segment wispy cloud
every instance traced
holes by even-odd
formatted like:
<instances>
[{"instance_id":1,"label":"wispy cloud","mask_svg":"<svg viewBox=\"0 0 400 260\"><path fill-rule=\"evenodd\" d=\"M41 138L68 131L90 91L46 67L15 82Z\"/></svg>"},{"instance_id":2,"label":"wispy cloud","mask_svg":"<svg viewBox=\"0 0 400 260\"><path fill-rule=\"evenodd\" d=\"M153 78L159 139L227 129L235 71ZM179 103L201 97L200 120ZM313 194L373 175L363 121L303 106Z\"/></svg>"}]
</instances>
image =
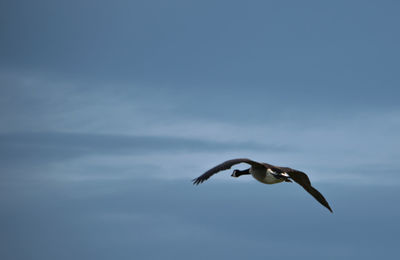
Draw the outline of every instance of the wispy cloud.
<instances>
[{"instance_id":1,"label":"wispy cloud","mask_svg":"<svg viewBox=\"0 0 400 260\"><path fill-rule=\"evenodd\" d=\"M150 175L166 178L188 178L187 172L198 174L218 163L231 157L245 157L280 165L285 165L306 171L317 181L339 181L356 177L360 172L354 168L364 169L370 165L377 168L389 168L395 173L400 167L397 160L400 128L399 111L395 109L384 109L373 111L360 109L339 118L326 116L321 112L319 117L309 117L305 111L291 114L289 108L294 108L296 104L287 107L272 118L268 114L260 117L260 111L242 113L220 118L199 116L193 109L197 101L192 94L167 91L161 88L142 88L132 85L112 85L102 84L94 86L81 80L66 82L60 79L13 73L3 71L0 78L5 87L0 89L1 109L0 115L5 124L0 125L0 135L3 169L9 172L54 172L78 179L106 178L109 172L117 171L126 177L132 175L132 171L139 173L147 167L157 169ZM216 111L216 104L212 102L210 108L206 101L203 105L205 115ZM237 109L249 110L241 105L229 104L235 114ZM384 176L397 176L385 170ZM278 111L277 107L269 106L269 110ZM93 170L98 174L87 174ZM370 173L364 176L374 176Z\"/></svg>"},{"instance_id":2,"label":"wispy cloud","mask_svg":"<svg viewBox=\"0 0 400 260\"><path fill-rule=\"evenodd\" d=\"M66 179L77 179L116 178L127 177L126 172L129 167L129 175L139 177L157 176L161 172L164 178L181 176L185 157L198 157L197 164L201 162L199 153L207 153L215 155L219 153L240 152L244 154L248 151L272 152L277 153L287 151L291 148L272 144L268 145L250 142L221 142L187 138L154 136L134 136L97 134L44 132L36 133L20 133L0 134L0 140L1 146L0 151L3 170L3 177L19 178L29 176L34 179L36 173L41 173L40 177ZM17 176L20 172L24 172L22 176ZM171 168L171 162L175 165ZM165 168L170 169L166 173ZM186 178L194 177L186 175Z\"/></svg>"},{"instance_id":3,"label":"wispy cloud","mask_svg":"<svg viewBox=\"0 0 400 260\"><path fill-rule=\"evenodd\" d=\"M255 150L274 151L278 152L287 151L288 147L273 145L268 145L249 142L220 142L195 139L173 137L151 136L133 136L94 134L61 133L51 132L29 133L22 133L0 134L1 149L2 159L7 162L13 158L17 161L27 159L42 160L46 160L54 156L62 158L77 157L84 155L91 155L95 154L102 155L107 154L111 155L122 154L144 154L162 152L166 153L173 152L225 151L234 150Z\"/></svg>"}]
</instances>

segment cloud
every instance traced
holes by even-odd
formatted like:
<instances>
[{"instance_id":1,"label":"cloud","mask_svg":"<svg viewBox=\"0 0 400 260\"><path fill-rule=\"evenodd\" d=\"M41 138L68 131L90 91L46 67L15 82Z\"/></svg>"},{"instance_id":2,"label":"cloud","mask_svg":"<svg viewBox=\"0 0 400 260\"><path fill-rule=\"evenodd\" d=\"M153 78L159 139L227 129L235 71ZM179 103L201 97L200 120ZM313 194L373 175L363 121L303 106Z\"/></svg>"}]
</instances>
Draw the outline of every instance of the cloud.
<instances>
[{"instance_id":1,"label":"cloud","mask_svg":"<svg viewBox=\"0 0 400 260\"><path fill-rule=\"evenodd\" d=\"M24 159L29 157L37 159L46 160L50 158L76 157L84 155L103 154L115 155L116 154L141 154L163 152L188 152L211 151L209 152L236 150L260 150L287 151L287 147L272 145L267 145L249 142L220 142L195 139L173 137L151 136L137 136L72 133L43 132L45 133L20 133L0 134L1 150L2 157L4 161Z\"/></svg>"},{"instance_id":2,"label":"cloud","mask_svg":"<svg viewBox=\"0 0 400 260\"><path fill-rule=\"evenodd\" d=\"M362 107L347 112L342 116L319 109L311 113L298 103L276 104L264 101L262 93L251 99L241 92L231 92L222 101L219 91L210 96L207 89L193 91L153 86L149 88L136 84L113 84L102 82L98 84L80 79L69 80L32 73L11 72L2 70L0 80L5 85L0 90L0 116L6 124L0 125L3 171L24 177L33 172L51 173L59 178L63 175L77 180L116 177L120 178L131 176L133 170L137 175L156 176L163 178L188 178L188 174L195 175L224 160L236 157L249 157L256 160L300 169L310 174L313 180L325 182L342 181L347 178L359 180L360 169L371 167L392 169L383 173L385 179L397 178L394 173L400 168L398 164L398 135L400 131L399 110L384 108L366 110ZM232 102L237 95L243 102ZM157 169L148 174L146 168ZM373 173L363 174L372 178ZM115 171L122 174L109 174Z\"/></svg>"},{"instance_id":3,"label":"cloud","mask_svg":"<svg viewBox=\"0 0 400 260\"><path fill-rule=\"evenodd\" d=\"M249 151L272 152L276 153L288 151L288 147L276 145L269 145L250 142L241 142L213 141L189 138L154 136L139 136L75 133L46 132L28 133L18 133L0 134L0 161L2 165L2 178L6 180L14 179L18 180L29 179L41 179L56 178L60 180L88 180L119 178L145 178L157 176L165 178L183 177L190 178L194 176L185 175L183 169L187 169L194 175L198 172L192 170L202 161L206 163L210 156L214 157L233 152L245 154ZM198 169L199 173L205 169Z\"/></svg>"}]
</instances>

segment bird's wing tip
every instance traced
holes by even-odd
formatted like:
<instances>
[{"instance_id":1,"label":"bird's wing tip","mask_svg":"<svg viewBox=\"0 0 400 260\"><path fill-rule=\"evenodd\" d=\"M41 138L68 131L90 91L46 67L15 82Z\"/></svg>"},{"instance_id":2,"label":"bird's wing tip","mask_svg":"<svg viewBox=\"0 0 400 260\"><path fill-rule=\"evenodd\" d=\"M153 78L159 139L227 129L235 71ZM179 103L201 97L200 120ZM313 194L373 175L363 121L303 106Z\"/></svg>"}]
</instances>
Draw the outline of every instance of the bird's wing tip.
<instances>
[{"instance_id":1,"label":"bird's wing tip","mask_svg":"<svg viewBox=\"0 0 400 260\"><path fill-rule=\"evenodd\" d=\"M197 178L196 178L192 180L191 180L193 185L197 185L196 186L203 182L201 179Z\"/></svg>"}]
</instances>

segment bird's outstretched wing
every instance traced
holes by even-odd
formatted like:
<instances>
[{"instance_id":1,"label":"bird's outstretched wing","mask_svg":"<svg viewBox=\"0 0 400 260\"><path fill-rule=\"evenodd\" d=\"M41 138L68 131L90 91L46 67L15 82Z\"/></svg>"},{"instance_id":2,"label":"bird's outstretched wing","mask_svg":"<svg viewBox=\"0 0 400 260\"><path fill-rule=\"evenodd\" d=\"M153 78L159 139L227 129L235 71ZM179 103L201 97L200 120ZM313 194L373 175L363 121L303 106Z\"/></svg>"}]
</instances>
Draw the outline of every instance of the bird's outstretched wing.
<instances>
[{"instance_id":1,"label":"bird's outstretched wing","mask_svg":"<svg viewBox=\"0 0 400 260\"><path fill-rule=\"evenodd\" d=\"M257 162L244 158L237 158L239 159L234 159L226 161L212 168L197 178L193 179L193 184L197 185L201 183L202 183L208 179L213 175L221 171L225 170L230 169L233 165L241 163L247 163L253 166L259 166L264 167L263 165Z\"/></svg>"},{"instance_id":2,"label":"bird's outstretched wing","mask_svg":"<svg viewBox=\"0 0 400 260\"><path fill-rule=\"evenodd\" d=\"M287 173L294 181L300 185L309 193L319 202L324 206L331 212L333 212L329 204L321 193L313 187L312 186L310 181L308 177L305 173L289 168L284 167L280 167L283 171Z\"/></svg>"}]
</instances>

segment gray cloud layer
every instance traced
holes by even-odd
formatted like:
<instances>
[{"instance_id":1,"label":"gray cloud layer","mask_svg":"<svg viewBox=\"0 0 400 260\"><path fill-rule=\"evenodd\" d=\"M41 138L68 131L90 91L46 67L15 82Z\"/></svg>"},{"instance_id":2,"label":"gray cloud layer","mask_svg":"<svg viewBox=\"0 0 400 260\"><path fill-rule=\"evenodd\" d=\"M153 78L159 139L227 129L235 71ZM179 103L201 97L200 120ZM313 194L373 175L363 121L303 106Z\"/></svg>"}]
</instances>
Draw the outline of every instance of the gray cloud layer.
<instances>
[{"instance_id":1,"label":"gray cloud layer","mask_svg":"<svg viewBox=\"0 0 400 260\"><path fill-rule=\"evenodd\" d=\"M12 1L5 1L1 10L3 36L0 45L0 66L4 69L11 69L35 72L67 79L93 80L97 89L98 83L137 84L151 88L164 87L176 92L203 98L192 100L199 106L204 106L204 97L216 108L222 98L240 101L240 97L253 98L257 104L266 100L275 105L308 108L309 113L321 109L331 112L348 112L361 106L365 109L372 104L388 108L398 107L397 98L399 77L396 69L400 54L397 48L400 39L397 33L398 15L398 4L394 2L370 5L358 0L350 4L345 2L325 3L310 1L301 5L293 0L288 6L281 3L262 2L252 5L229 2L229 11L225 1L186 2L169 0L168 5L162 1L118 1L112 4L106 1L73 1L69 3L42 0L34 2L23 1L16 4ZM251 110L259 110L260 106L249 103ZM217 117L230 112L222 108ZM206 113L209 118L213 113Z\"/></svg>"},{"instance_id":2,"label":"gray cloud layer","mask_svg":"<svg viewBox=\"0 0 400 260\"><path fill-rule=\"evenodd\" d=\"M287 151L287 148L282 146L266 145L248 142L236 142L232 143L226 142L216 142L201 140L168 137L152 136L131 136L91 134L65 133L46 132L44 133L22 133L0 134L0 138L1 148L0 149L1 159L3 163L12 161L17 162L20 160L45 161L57 158L60 160L72 157L78 157L83 155L104 154L114 155L119 154L141 154L163 152L161 153L176 152L222 151L237 150L255 150L274 151L278 152Z\"/></svg>"}]
</instances>

